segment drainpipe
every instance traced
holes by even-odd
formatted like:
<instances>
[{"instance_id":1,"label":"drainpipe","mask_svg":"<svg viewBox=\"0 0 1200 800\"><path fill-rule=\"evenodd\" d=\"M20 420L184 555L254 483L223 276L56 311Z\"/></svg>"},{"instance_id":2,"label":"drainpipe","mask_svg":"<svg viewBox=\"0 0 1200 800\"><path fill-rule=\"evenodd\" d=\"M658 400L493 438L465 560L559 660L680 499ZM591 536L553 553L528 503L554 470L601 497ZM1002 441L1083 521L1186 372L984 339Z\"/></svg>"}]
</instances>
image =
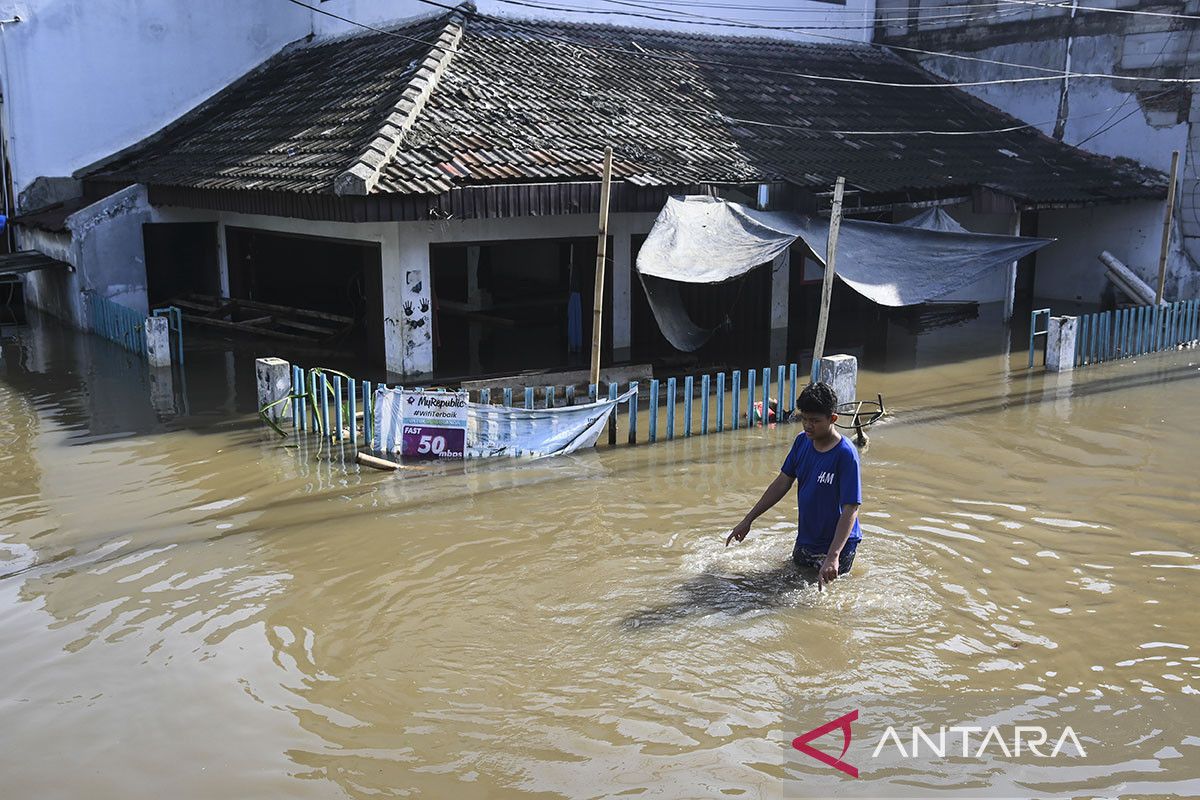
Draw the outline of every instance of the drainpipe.
<instances>
[{"instance_id":1,"label":"drainpipe","mask_svg":"<svg viewBox=\"0 0 1200 800\"><path fill-rule=\"evenodd\" d=\"M1077 12L1078 0L1072 0L1070 15L1069 33L1067 37L1063 71L1064 71L1057 114L1052 137L1061 142L1064 137L1066 124L1069 111L1069 102L1068 97L1072 55L1074 22Z\"/></svg>"}]
</instances>

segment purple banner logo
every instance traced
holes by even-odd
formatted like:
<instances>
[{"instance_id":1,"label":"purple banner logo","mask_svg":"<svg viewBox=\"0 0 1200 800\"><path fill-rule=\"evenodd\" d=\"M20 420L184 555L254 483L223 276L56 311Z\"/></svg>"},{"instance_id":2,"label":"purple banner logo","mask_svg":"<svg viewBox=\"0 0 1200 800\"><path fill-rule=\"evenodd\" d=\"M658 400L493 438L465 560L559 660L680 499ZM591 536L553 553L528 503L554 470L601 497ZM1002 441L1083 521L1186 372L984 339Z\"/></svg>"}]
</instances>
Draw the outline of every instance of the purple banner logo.
<instances>
[{"instance_id":1,"label":"purple banner logo","mask_svg":"<svg viewBox=\"0 0 1200 800\"><path fill-rule=\"evenodd\" d=\"M464 459L466 430L462 429L408 425L404 425L401 440L401 454L404 458L417 459Z\"/></svg>"}]
</instances>

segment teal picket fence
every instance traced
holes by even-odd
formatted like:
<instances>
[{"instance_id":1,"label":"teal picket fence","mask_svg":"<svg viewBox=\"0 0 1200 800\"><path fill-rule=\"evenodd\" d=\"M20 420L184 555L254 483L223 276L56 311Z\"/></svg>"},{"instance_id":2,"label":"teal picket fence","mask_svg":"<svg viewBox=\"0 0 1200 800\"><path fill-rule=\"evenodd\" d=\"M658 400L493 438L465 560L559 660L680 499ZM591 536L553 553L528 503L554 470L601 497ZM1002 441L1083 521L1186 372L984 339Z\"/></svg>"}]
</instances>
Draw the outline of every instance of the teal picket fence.
<instances>
[{"instance_id":1,"label":"teal picket fence","mask_svg":"<svg viewBox=\"0 0 1200 800\"><path fill-rule=\"evenodd\" d=\"M1079 316L1077 321L1074 366L1082 367L1200 344L1200 298L1167 304L1122 308ZM1037 329L1037 319L1042 316L1049 317L1049 309L1037 309L1031 315L1030 352L1029 366L1033 367L1036 344L1034 338L1046 333Z\"/></svg>"},{"instance_id":2,"label":"teal picket fence","mask_svg":"<svg viewBox=\"0 0 1200 800\"><path fill-rule=\"evenodd\" d=\"M92 291L86 291L85 295L88 312L89 325L92 331L131 352L142 357L146 357L146 339L144 333L145 315L140 312L109 300Z\"/></svg>"},{"instance_id":3,"label":"teal picket fence","mask_svg":"<svg viewBox=\"0 0 1200 800\"><path fill-rule=\"evenodd\" d=\"M635 381L622 385L607 384L607 398L616 399L626 389L635 390L630 399L620 403L610 419L607 438L610 445L660 442L769 424L791 413L801 388L797 363L759 369L705 373L649 380L647 386ZM325 369L291 365L291 401L281 417L296 431L320 435L338 442L368 443L372 440L375 391L382 385ZM470 402L512 406L518 397L524 409L549 408L575 404L584 387L569 385L546 385L470 390ZM588 400L597 399L597 387L593 384L586 388Z\"/></svg>"}]
</instances>

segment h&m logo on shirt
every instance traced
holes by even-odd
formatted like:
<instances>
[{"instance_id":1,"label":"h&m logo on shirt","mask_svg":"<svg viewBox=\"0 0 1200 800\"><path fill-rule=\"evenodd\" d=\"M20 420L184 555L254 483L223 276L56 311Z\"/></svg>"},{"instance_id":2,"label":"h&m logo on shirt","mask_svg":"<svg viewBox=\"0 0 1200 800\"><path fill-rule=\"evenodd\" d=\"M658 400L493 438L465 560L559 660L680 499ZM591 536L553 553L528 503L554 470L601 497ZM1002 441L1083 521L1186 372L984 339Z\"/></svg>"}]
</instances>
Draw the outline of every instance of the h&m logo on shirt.
<instances>
[{"instance_id":1,"label":"h&m logo on shirt","mask_svg":"<svg viewBox=\"0 0 1200 800\"><path fill-rule=\"evenodd\" d=\"M821 472L816 479L818 484L832 485L834 478L834 472Z\"/></svg>"}]
</instances>

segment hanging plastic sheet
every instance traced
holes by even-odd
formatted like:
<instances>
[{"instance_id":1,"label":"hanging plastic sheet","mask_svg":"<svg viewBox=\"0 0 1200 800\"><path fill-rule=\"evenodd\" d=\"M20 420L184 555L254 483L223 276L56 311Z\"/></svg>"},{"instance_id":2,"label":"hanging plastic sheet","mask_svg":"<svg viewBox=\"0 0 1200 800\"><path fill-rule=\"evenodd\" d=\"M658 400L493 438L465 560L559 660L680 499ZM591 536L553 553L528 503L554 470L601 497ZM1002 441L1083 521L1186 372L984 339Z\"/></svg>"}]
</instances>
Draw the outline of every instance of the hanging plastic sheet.
<instances>
[{"instance_id":1,"label":"hanging plastic sheet","mask_svg":"<svg viewBox=\"0 0 1200 800\"><path fill-rule=\"evenodd\" d=\"M717 331L699 328L691 320L672 282L717 283L731 280L773 260L799 238L823 264L829 222L819 217L782 212L765 212L707 196L670 197L640 251L637 264L652 309L666 338L679 350L694 351ZM1054 240L968 233L939 208L900 225L843 219L839 235L837 276L861 294L884 306L905 306L928 302L972 283L993 269L1013 262Z\"/></svg>"},{"instance_id":2,"label":"hanging plastic sheet","mask_svg":"<svg viewBox=\"0 0 1200 800\"><path fill-rule=\"evenodd\" d=\"M630 399L635 390L630 390L615 399L608 399L593 403L549 409L527 409L493 405L468 403L465 458L522 457L541 457L571 453L594 445L617 405ZM401 389L381 389L376 393L374 435L372 446L375 450L393 453L400 451L403 427L402 422Z\"/></svg>"}]
</instances>

